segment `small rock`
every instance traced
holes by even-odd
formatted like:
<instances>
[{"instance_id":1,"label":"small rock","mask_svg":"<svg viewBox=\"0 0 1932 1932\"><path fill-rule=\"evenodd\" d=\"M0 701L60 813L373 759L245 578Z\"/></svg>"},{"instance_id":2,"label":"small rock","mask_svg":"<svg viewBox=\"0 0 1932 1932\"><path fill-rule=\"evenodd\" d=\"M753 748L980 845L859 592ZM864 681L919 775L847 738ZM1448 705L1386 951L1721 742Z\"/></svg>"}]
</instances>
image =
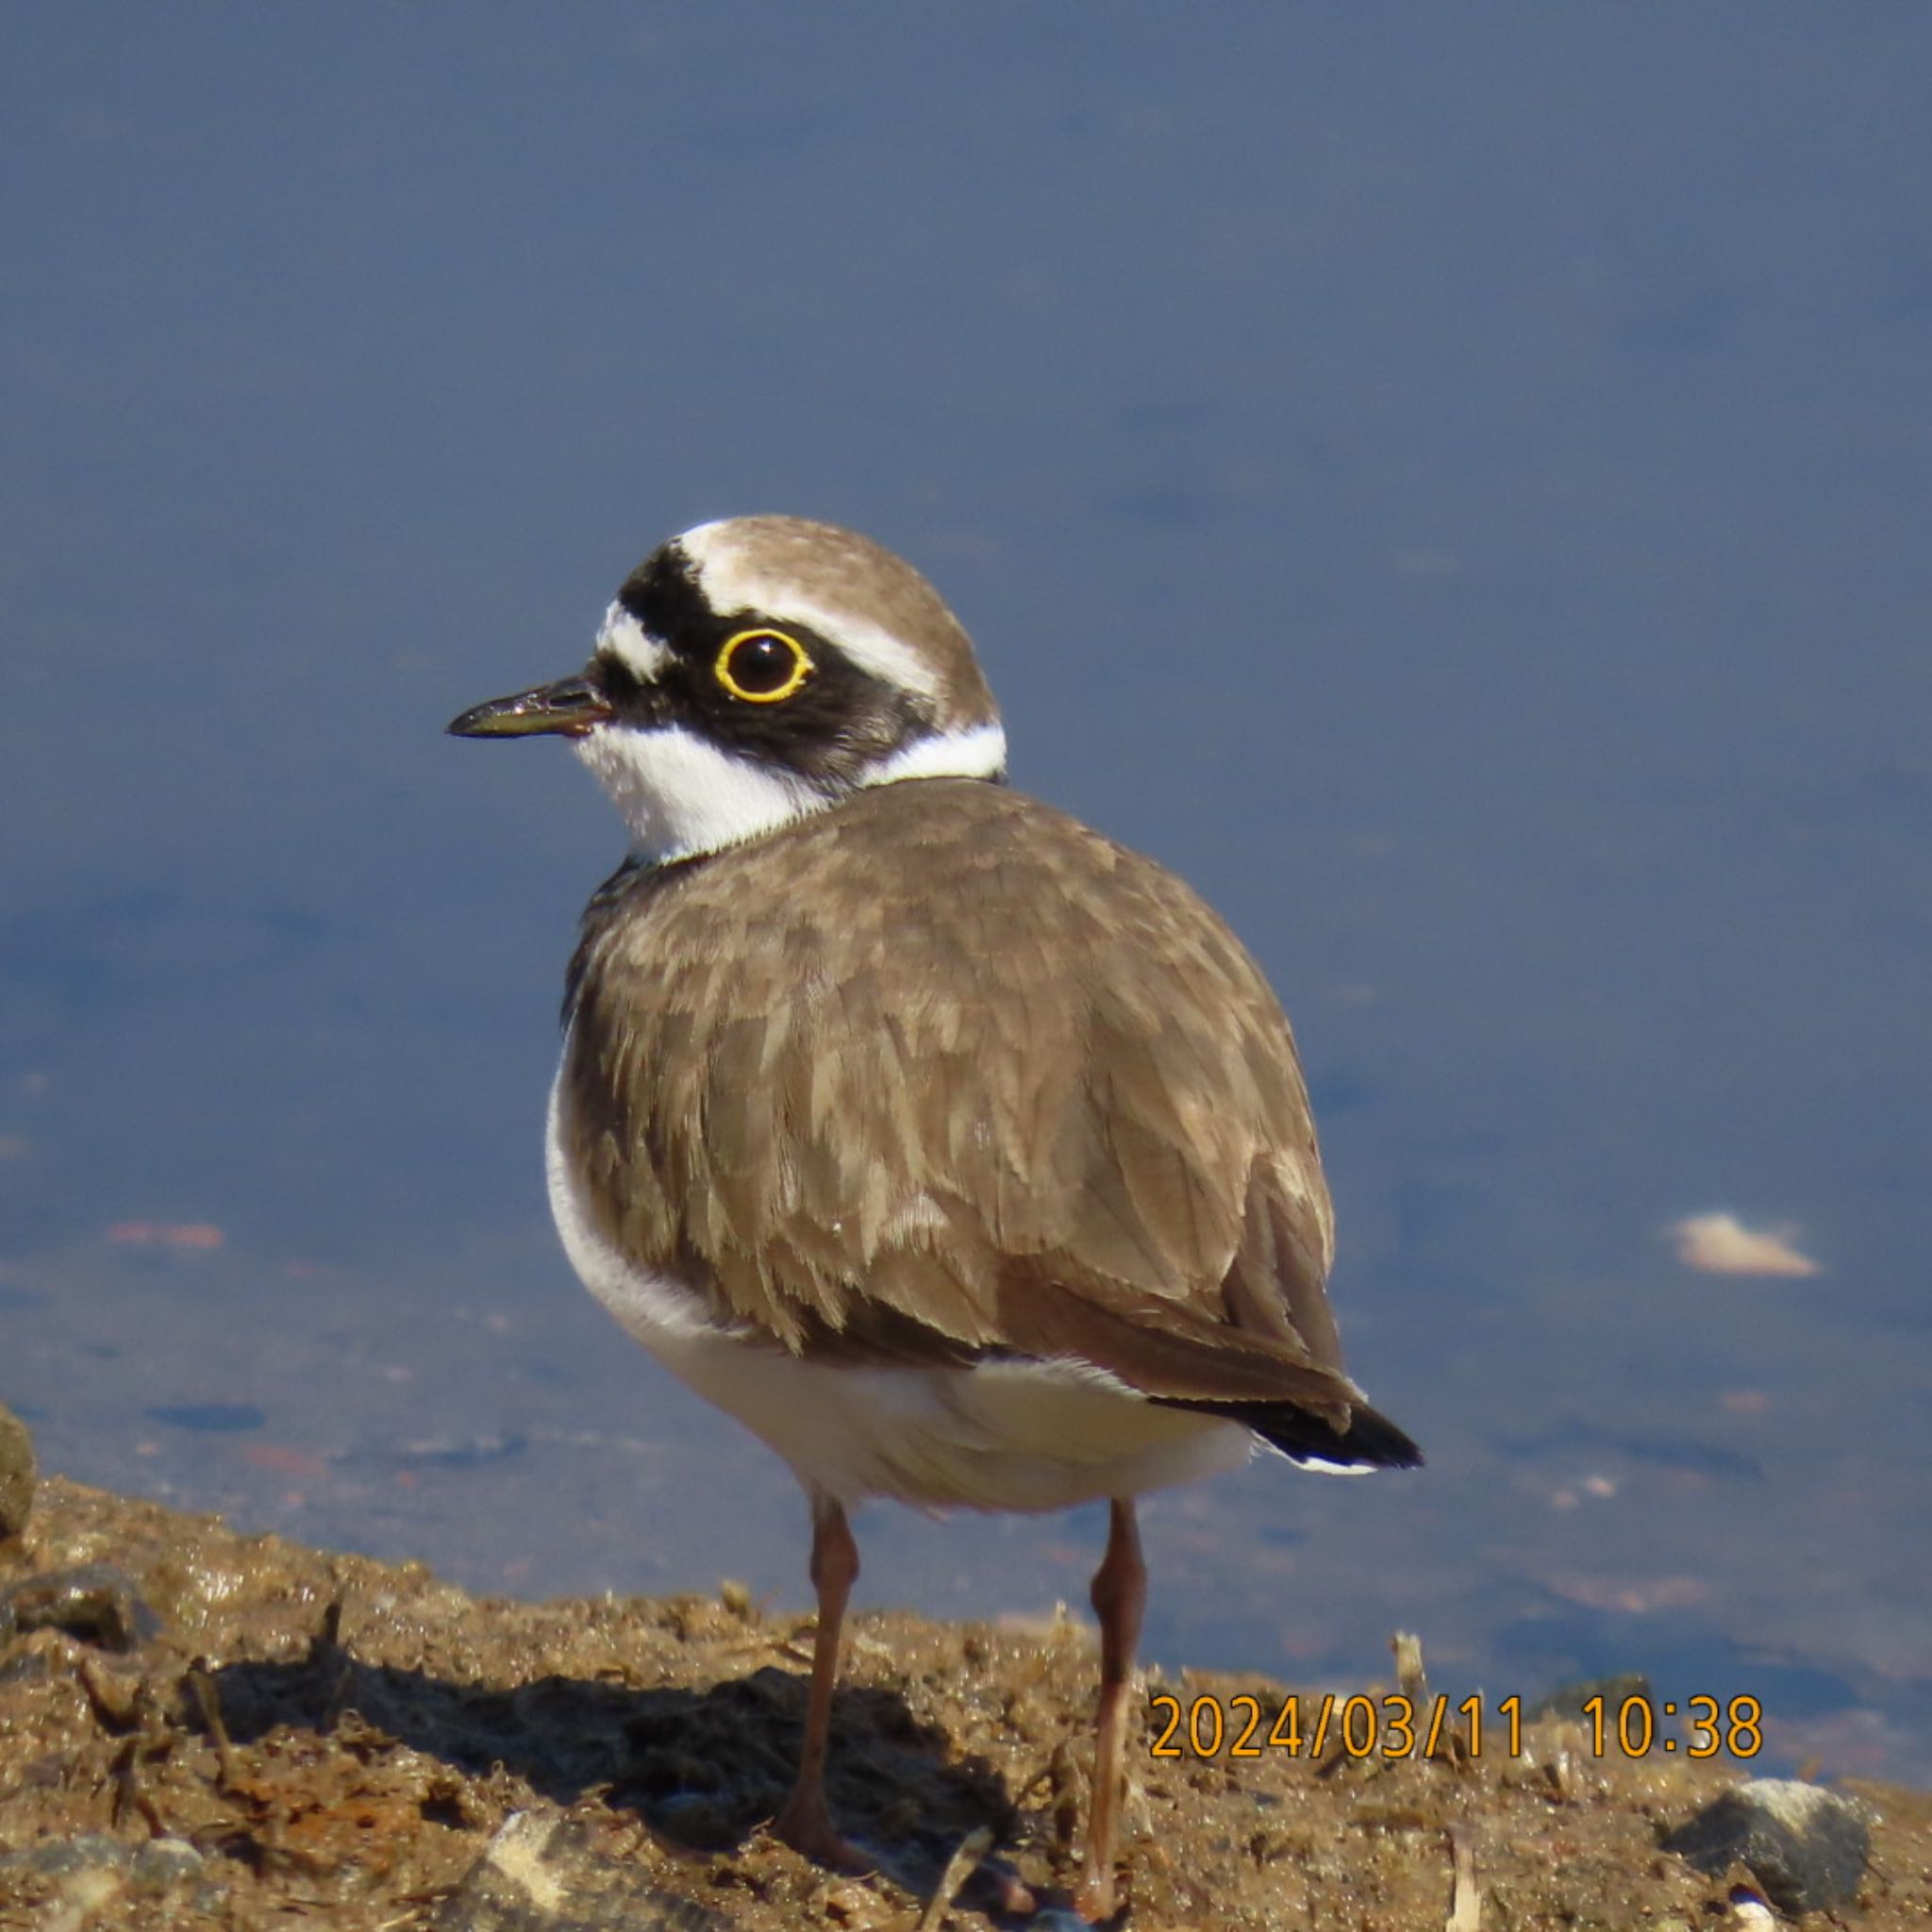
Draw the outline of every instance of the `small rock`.
<instances>
[{"instance_id":1,"label":"small rock","mask_svg":"<svg viewBox=\"0 0 1932 1932\"><path fill-rule=\"evenodd\" d=\"M46 1840L0 1856L0 1870L19 1869L42 1877L58 1878L102 1871L125 1871L131 1860L131 1848L122 1840L103 1833L85 1833L67 1838Z\"/></svg>"},{"instance_id":2,"label":"small rock","mask_svg":"<svg viewBox=\"0 0 1932 1932\"><path fill-rule=\"evenodd\" d=\"M0 1403L0 1542L20 1534L27 1524L33 1506L36 1477L36 1463L30 1433L22 1420L4 1405Z\"/></svg>"},{"instance_id":3,"label":"small rock","mask_svg":"<svg viewBox=\"0 0 1932 1932\"><path fill-rule=\"evenodd\" d=\"M131 1881L137 1890L160 1894L201 1876L206 1863L198 1850L182 1839L163 1836L152 1839L139 1848L132 1861Z\"/></svg>"},{"instance_id":4,"label":"small rock","mask_svg":"<svg viewBox=\"0 0 1932 1932\"><path fill-rule=\"evenodd\" d=\"M57 1629L99 1649L125 1653L134 1651L160 1631L160 1621L128 1574L108 1563L89 1563L28 1576L0 1591L0 1640L40 1629Z\"/></svg>"},{"instance_id":5,"label":"small rock","mask_svg":"<svg viewBox=\"0 0 1932 1932\"><path fill-rule=\"evenodd\" d=\"M509 1815L484 1853L430 1922L438 1932L721 1932L725 1922L715 1912L651 1886L633 1866L591 1850L579 1828L526 1810Z\"/></svg>"},{"instance_id":6,"label":"small rock","mask_svg":"<svg viewBox=\"0 0 1932 1932\"><path fill-rule=\"evenodd\" d=\"M1740 1862L1757 1877L1773 1905L1790 1917L1847 1903L1857 1896L1870 1855L1869 1824L1861 1807L1852 1801L1819 1787L1790 1780L1755 1780L1725 1792L1706 1809L1665 1837L1663 1845L1705 1873L1717 1874Z\"/></svg>"}]
</instances>

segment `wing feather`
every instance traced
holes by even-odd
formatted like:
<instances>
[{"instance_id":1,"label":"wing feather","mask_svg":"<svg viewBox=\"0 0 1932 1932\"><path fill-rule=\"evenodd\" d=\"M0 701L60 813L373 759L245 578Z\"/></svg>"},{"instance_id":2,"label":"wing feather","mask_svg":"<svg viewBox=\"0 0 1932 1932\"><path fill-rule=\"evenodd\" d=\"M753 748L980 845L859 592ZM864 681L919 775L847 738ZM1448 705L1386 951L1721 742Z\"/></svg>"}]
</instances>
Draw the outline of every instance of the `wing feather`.
<instances>
[{"instance_id":1,"label":"wing feather","mask_svg":"<svg viewBox=\"0 0 1932 1932\"><path fill-rule=\"evenodd\" d=\"M720 1319L745 1324L787 1349L853 1358L959 1360L989 1351L1075 1356L1159 1398L1301 1403L1345 1429L1353 1401L1323 1289L1333 1243L1327 1197L1292 1036L1258 969L1215 915L1177 879L1041 804L973 781L928 780L886 787L759 841L682 866L622 873L592 901L573 971L564 1088L566 1137L591 1177L590 1203L606 1233L643 1266L693 1276Z\"/></svg>"}]
</instances>

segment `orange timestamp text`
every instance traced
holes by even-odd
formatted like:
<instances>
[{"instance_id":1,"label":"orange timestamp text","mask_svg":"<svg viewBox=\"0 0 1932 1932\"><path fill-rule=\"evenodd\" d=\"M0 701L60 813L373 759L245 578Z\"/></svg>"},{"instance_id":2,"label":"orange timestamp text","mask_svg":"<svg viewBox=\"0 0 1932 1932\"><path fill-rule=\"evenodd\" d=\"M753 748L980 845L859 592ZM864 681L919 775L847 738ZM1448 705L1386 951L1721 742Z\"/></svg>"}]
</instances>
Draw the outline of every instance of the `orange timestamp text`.
<instances>
[{"instance_id":1,"label":"orange timestamp text","mask_svg":"<svg viewBox=\"0 0 1932 1932\"><path fill-rule=\"evenodd\" d=\"M1204 1693L1187 1702L1165 1691L1149 1699L1153 1758L1259 1758L1272 1752L1320 1759L1334 1755L1398 1760L1449 1752L1474 1758L1490 1752L1520 1758L1526 1718L1523 1699L1513 1694L1488 1706L1478 1694L1455 1702L1441 1694L1420 1700L1402 1694L1303 1697L1290 1692L1276 1702L1243 1693L1226 1697ZM1757 1698L1701 1696L1660 1703L1643 1694L1610 1700L1598 1694L1578 1705L1592 1756L1641 1758L1655 1750L1702 1760L1726 1752L1741 1759L1756 1757L1762 1747L1762 1709ZM1681 1717L1690 1735L1680 1741L1658 1720Z\"/></svg>"}]
</instances>

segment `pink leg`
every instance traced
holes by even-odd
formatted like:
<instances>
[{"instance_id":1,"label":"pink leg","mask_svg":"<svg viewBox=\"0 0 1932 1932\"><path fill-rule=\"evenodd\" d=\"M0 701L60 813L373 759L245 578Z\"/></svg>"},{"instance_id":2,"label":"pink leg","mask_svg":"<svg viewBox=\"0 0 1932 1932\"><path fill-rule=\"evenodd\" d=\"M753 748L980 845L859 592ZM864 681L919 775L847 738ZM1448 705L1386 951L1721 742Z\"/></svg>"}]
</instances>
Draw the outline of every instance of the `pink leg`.
<instances>
[{"instance_id":1,"label":"pink leg","mask_svg":"<svg viewBox=\"0 0 1932 1932\"><path fill-rule=\"evenodd\" d=\"M812 1675L801 1757L793 1789L773 1825L776 1836L809 1857L842 1870L870 1870L873 1862L836 1832L824 1795L824 1773L833 1694L837 1679L841 1626L852 1586L859 1571L858 1552L841 1506L829 1498L812 1498L814 1534L809 1573L819 1599Z\"/></svg>"},{"instance_id":2,"label":"pink leg","mask_svg":"<svg viewBox=\"0 0 1932 1932\"><path fill-rule=\"evenodd\" d=\"M1083 1916L1097 1922L1111 1919L1117 1907L1114 1864L1122 1800L1130 1673L1141 1632L1147 1583L1132 1499L1115 1499L1111 1506L1110 1531L1106 1554L1092 1582L1091 1599L1101 1624L1101 1677L1088 1847L1076 1905Z\"/></svg>"}]
</instances>

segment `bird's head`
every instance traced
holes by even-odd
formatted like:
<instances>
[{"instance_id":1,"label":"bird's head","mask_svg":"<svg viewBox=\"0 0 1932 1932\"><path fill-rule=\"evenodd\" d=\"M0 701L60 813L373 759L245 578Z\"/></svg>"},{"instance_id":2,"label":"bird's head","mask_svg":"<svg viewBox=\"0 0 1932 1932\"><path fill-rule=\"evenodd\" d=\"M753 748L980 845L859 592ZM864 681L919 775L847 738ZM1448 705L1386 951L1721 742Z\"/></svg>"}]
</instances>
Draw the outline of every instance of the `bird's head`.
<instances>
[{"instance_id":1,"label":"bird's head","mask_svg":"<svg viewBox=\"0 0 1932 1932\"><path fill-rule=\"evenodd\" d=\"M762 836L864 789L905 779L946 776L1003 780L1007 749L999 716L964 629L917 570L866 538L832 525L779 515L708 522L661 545L627 578L605 616L589 664L577 675L473 708L447 729L462 737L566 736L618 806L640 855L657 861L691 857Z\"/></svg>"}]
</instances>

